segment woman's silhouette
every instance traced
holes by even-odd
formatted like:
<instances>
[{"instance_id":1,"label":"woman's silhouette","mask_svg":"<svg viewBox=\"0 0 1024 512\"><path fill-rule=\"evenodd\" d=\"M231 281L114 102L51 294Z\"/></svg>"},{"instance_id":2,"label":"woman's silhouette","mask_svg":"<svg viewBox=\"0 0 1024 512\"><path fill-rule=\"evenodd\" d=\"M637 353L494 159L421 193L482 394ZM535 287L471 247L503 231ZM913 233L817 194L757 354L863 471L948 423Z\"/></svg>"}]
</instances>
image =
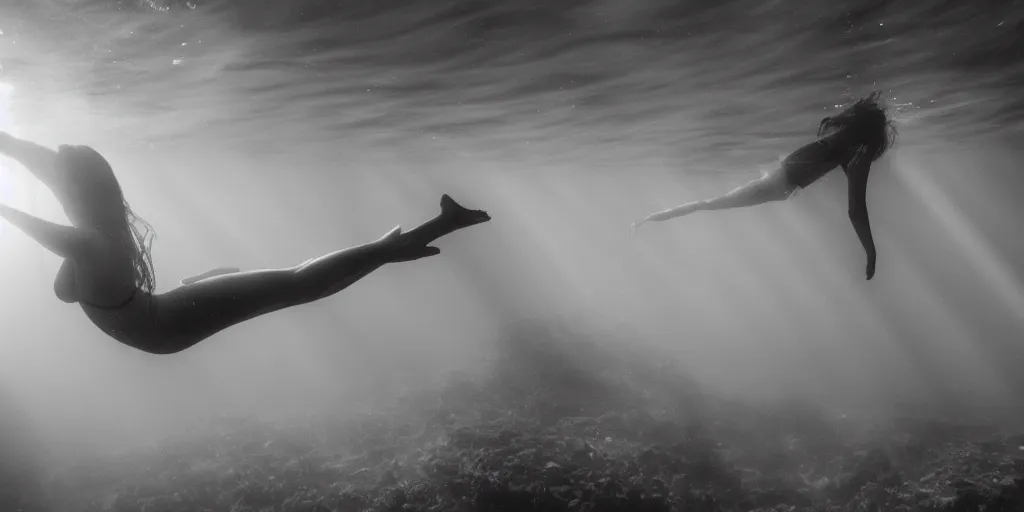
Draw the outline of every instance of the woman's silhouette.
<instances>
[{"instance_id":1,"label":"woman's silhouette","mask_svg":"<svg viewBox=\"0 0 1024 512\"><path fill-rule=\"evenodd\" d=\"M61 204L73 226L54 224L1 204L0 215L51 252L65 259L54 282L55 293L63 302L78 303L96 326L121 343L150 353L169 354L181 351L228 327L265 314L329 297L388 263L410 261L439 254L440 250L429 245L435 240L454 231L491 220L485 211L464 209L447 195L441 198L441 214L406 233L396 227L379 240L312 259L294 267L243 272L233 268L219 268L182 281L182 286L165 293L154 293L155 281L150 254L151 228L131 211L110 165L97 151L85 146L61 146L55 151L0 131L0 152L20 162L52 191Z\"/></svg>"},{"instance_id":2,"label":"woman's silhouette","mask_svg":"<svg viewBox=\"0 0 1024 512\"><path fill-rule=\"evenodd\" d=\"M746 207L789 198L794 192L808 186L838 167L844 169L848 182L848 215L867 255L866 277L870 280L874 275L877 254L871 231L866 203L866 187L871 164L885 153L895 141L896 131L884 108L878 102L880 94L877 90L837 115L824 118L819 125L817 140L798 149L784 159L779 169L719 197L689 203L667 210L655 213L634 224L633 229L649 221L663 221L701 211Z\"/></svg>"}]
</instances>

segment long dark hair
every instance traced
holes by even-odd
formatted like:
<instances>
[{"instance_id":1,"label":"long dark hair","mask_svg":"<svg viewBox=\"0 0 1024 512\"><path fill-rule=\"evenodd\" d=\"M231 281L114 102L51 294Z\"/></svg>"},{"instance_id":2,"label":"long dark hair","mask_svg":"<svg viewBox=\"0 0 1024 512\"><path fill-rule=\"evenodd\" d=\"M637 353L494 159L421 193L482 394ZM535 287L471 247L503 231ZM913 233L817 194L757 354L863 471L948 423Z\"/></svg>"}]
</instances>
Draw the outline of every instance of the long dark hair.
<instances>
[{"instance_id":1,"label":"long dark hair","mask_svg":"<svg viewBox=\"0 0 1024 512\"><path fill-rule=\"evenodd\" d=\"M125 237L131 239L124 242L130 243L131 257L136 285L141 289L149 293L153 292L155 288L155 273L151 253L152 243L155 238L155 231L149 223L134 213L127 201L121 196L124 209L124 216L126 233Z\"/></svg>"},{"instance_id":2,"label":"long dark hair","mask_svg":"<svg viewBox=\"0 0 1024 512\"><path fill-rule=\"evenodd\" d=\"M898 132L893 121L888 115L885 107L880 104L881 91L873 91L870 95L859 100L836 116L825 117L820 123L817 134L819 138L833 130L851 136L854 143L867 149L872 161L877 160L891 147L895 144Z\"/></svg>"}]
</instances>

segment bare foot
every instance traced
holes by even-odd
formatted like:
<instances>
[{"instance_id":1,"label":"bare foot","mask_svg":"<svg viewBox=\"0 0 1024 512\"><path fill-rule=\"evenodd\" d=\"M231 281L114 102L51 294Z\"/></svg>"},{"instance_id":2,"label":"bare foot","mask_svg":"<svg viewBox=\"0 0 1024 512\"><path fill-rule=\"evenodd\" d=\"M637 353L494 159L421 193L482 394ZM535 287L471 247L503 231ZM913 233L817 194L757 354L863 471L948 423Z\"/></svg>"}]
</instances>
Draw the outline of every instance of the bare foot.
<instances>
[{"instance_id":1,"label":"bare foot","mask_svg":"<svg viewBox=\"0 0 1024 512\"><path fill-rule=\"evenodd\" d=\"M435 255L440 253L439 249L430 245L438 239L461 229L490 221L491 217L484 210L470 210L458 204L446 193L440 200L441 211L438 215L413 229L403 233L400 227L395 227L379 240L380 242L391 246L395 252L394 261L411 261Z\"/></svg>"},{"instance_id":2,"label":"bare foot","mask_svg":"<svg viewBox=\"0 0 1024 512\"><path fill-rule=\"evenodd\" d=\"M444 194L441 199L440 204L442 210L441 214L447 221L449 218L453 225L459 228L463 228L490 221L492 219L487 212L482 210L474 210L468 209L460 205L453 199L448 194Z\"/></svg>"}]
</instances>

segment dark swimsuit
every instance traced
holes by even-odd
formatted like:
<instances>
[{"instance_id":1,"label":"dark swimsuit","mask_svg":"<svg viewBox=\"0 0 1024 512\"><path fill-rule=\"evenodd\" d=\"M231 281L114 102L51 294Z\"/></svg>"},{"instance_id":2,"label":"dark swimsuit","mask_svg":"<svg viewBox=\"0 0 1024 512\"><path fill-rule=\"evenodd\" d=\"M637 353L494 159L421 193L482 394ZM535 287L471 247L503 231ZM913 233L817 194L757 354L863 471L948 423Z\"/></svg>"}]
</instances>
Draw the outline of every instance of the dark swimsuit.
<instances>
[{"instance_id":1,"label":"dark swimsuit","mask_svg":"<svg viewBox=\"0 0 1024 512\"><path fill-rule=\"evenodd\" d=\"M833 137L824 137L804 147L806 148L815 145L822 147L825 151L824 157L815 160L822 163L829 162L833 162L837 165L841 165L847 161L857 151L857 147L840 146ZM784 160L783 165L785 176L788 183L793 186L801 188L805 188L822 177L820 175L810 174L803 172L797 172L796 167L791 167L786 164L811 163L805 162L793 161L789 159L802 151L798 150L791 157Z\"/></svg>"},{"instance_id":2,"label":"dark swimsuit","mask_svg":"<svg viewBox=\"0 0 1024 512\"><path fill-rule=\"evenodd\" d=\"M136 296L138 292L138 288L134 288L132 292L125 301L115 306L102 306L94 304L84 301L79 301L81 303L93 308L101 310L117 310L122 308L132 302Z\"/></svg>"}]
</instances>

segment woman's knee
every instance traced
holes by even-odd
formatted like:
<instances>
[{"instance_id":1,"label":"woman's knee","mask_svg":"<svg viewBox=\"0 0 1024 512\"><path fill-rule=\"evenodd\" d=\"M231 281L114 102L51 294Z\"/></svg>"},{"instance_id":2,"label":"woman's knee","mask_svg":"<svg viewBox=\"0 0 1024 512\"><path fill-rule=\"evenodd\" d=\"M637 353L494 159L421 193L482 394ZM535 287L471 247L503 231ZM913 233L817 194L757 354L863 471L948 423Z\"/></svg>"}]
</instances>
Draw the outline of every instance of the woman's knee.
<instances>
[{"instance_id":1,"label":"woman's knee","mask_svg":"<svg viewBox=\"0 0 1024 512\"><path fill-rule=\"evenodd\" d=\"M295 301L302 303L312 302L322 297L331 286L331 282L321 272L317 272L315 267L308 265L309 261L297 266L280 271L281 286L283 293L290 297Z\"/></svg>"}]
</instances>

